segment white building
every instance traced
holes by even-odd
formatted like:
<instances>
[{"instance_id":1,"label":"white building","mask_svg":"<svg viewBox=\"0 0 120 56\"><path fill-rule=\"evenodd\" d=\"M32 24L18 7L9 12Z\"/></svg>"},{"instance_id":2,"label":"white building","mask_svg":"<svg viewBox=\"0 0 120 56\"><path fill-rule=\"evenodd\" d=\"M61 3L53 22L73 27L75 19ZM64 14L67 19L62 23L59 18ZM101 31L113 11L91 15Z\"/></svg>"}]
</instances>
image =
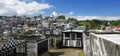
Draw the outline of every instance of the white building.
<instances>
[{"instance_id":1,"label":"white building","mask_svg":"<svg viewBox=\"0 0 120 56\"><path fill-rule=\"evenodd\" d=\"M63 47L78 47L83 48L83 37L84 35L83 30L67 30L63 32L62 33L62 43Z\"/></svg>"}]
</instances>

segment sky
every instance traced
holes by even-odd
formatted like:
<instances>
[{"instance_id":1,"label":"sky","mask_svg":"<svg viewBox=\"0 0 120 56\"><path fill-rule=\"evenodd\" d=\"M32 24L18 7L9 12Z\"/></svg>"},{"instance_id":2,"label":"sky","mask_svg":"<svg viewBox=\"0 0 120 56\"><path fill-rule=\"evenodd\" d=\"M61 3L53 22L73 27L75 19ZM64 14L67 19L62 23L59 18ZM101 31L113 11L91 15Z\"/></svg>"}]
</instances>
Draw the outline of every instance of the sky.
<instances>
[{"instance_id":1,"label":"sky","mask_svg":"<svg viewBox=\"0 0 120 56\"><path fill-rule=\"evenodd\" d=\"M66 16L67 17L74 17L78 19L79 20L86 20L86 19L90 20L94 19L105 20L116 20L120 19L120 0L0 0L0 15L17 15L21 16L23 15L34 16L39 15L41 14L45 16L52 15L52 14L56 16L61 15L61 14Z\"/></svg>"},{"instance_id":2,"label":"sky","mask_svg":"<svg viewBox=\"0 0 120 56\"><path fill-rule=\"evenodd\" d=\"M63 13L74 12L75 14L73 15L79 15L88 16L92 16L95 15L93 16L97 15L100 16L98 15L102 16L106 15L104 16L113 15L120 15L120 0L52 0L50 1L46 0L46 4L47 3L54 5L55 8L53 10L59 13Z\"/></svg>"}]
</instances>

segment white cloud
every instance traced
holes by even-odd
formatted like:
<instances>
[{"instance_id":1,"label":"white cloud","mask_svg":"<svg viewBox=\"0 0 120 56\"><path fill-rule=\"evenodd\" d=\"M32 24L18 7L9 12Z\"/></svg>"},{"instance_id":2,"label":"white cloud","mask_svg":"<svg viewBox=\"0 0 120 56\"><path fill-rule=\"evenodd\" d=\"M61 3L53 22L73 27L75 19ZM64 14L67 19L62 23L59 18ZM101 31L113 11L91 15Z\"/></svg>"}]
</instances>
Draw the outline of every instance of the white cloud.
<instances>
[{"instance_id":1,"label":"white cloud","mask_svg":"<svg viewBox=\"0 0 120 56\"><path fill-rule=\"evenodd\" d=\"M119 20L120 18L120 16L72 16L79 20L90 20L94 19L103 20Z\"/></svg>"},{"instance_id":2,"label":"white cloud","mask_svg":"<svg viewBox=\"0 0 120 56\"><path fill-rule=\"evenodd\" d=\"M30 2L31 2L35 0L19 0L21 1L29 3Z\"/></svg>"},{"instance_id":3,"label":"white cloud","mask_svg":"<svg viewBox=\"0 0 120 56\"><path fill-rule=\"evenodd\" d=\"M72 15L74 14L74 12L70 12L67 14Z\"/></svg>"},{"instance_id":4,"label":"white cloud","mask_svg":"<svg viewBox=\"0 0 120 56\"><path fill-rule=\"evenodd\" d=\"M42 10L52 8L50 7L54 7L52 5L41 3L37 3L39 2L33 1L28 3L18 0L0 0L0 15L31 15L38 14L42 12Z\"/></svg>"},{"instance_id":5,"label":"white cloud","mask_svg":"<svg viewBox=\"0 0 120 56\"><path fill-rule=\"evenodd\" d=\"M53 11L51 15L52 16L53 15L54 16L58 16L58 13L54 11Z\"/></svg>"},{"instance_id":6,"label":"white cloud","mask_svg":"<svg viewBox=\"0 0 120 56\"><path fill-rule=\"evenodd\" d=\"M77 16L73 16L74 12L64 13L59 13L59 14L54 11L53 10L52 16L53 14L56 15L65 15L66 17L66 19L72 17L77 19L78 20L91 20L95 19L100 20L120 20L120 16L83 16L79 15Z\"/></svg>"}]
</instances>

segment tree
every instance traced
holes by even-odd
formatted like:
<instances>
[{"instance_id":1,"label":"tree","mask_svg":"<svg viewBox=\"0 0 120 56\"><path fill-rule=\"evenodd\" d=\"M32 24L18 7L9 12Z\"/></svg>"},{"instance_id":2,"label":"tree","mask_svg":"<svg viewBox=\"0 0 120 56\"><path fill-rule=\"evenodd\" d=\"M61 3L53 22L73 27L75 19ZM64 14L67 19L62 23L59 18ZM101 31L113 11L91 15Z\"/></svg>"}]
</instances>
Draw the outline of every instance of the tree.
<instances>
[{"instance_id":1,"label":"tree","mask_svg":"<svg viewBox=\"0 0 120 56\"><path fill-rule=\"evenodd\" d=\"M87 21L78 21L78 25L81 26L85 26L89 29L93 28L92 27L91 21L89 20L85 20Z\"/></svg>"},{"instance_id":2,"label":"tree","mask_svg":"<svg viewBox=\"0 0 120 56\"><path fill-rule=\"evenodd\" d=\"M64 15L60 15L59 17L58 15L58 18L63 19L65 19L65 16Z\"/></svg>"},{"instance_id":3,"label":"tree","mask_svg":"<svg viewBox=\"0 0 120 56\"><path fill-rule=\"evenodd\" d=\"M77 19L73 18L68 18L68 21L77 21Z\"/></svg>"},{"instance_id":4,"label":"tree","mask_svg":"<svg viewBox=\"0 0 120 56\"><path fill-rule=\"evenodd\" d=\"M111 21L111 26L120 26L120 20L116 20L118 21Z\"/></svg>"}]
</instances>

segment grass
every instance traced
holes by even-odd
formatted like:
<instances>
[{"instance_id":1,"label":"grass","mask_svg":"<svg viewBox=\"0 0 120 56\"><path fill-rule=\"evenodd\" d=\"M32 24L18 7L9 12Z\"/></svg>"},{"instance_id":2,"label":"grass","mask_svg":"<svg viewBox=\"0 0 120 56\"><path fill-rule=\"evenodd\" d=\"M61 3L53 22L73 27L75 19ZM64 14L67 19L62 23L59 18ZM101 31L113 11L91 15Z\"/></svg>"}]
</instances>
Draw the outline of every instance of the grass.
<instances>
[{"instance_id":1,"label":"grass","mask_svg":"<svg viewBox=\"0 0 120 56\"><path fill-rule=\"evenodd\" d=\"M84 51L81 51L80 54L80 56L84 56Z\"/></svg>"}]
</instances>

